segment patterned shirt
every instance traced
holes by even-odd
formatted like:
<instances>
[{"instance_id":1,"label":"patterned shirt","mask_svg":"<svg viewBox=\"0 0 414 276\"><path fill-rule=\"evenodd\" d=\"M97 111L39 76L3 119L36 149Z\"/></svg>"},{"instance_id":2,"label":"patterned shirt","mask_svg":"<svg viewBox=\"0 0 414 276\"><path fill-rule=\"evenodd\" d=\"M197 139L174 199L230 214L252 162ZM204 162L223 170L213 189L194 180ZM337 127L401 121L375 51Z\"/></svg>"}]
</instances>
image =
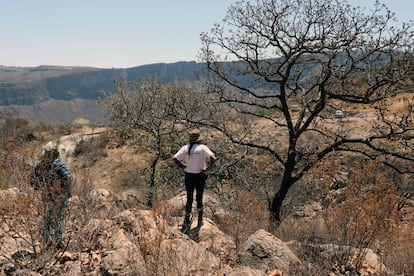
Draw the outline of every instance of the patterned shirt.
<instances>
[{"instance_id":1,"label":"patterned shirt","mask_svg":"<svg viewBox=\"0 0 414 276\"><path fill-rule=\"evenodd\" d=\"M73 177L70 171L64 163L58 159L56 159L52 162L44 160L38 163L35 167L34 172L32 178L32 185L37 189L44 189L48 191L49 196L58 196L63 195L70 198L71 194ZM57 185L58 182L61 185Z\"/></svg>"}]
</instances>

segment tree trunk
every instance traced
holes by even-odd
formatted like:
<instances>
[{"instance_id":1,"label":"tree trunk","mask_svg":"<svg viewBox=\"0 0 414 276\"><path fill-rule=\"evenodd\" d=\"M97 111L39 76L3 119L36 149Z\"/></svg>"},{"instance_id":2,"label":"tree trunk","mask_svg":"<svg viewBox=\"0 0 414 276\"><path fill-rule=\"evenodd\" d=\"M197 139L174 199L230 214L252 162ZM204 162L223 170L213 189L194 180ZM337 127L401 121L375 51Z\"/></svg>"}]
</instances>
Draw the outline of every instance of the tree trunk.
<instances>
[{"instance_id":1,"label":"tree trunk","mask_svg":"<svg viewBox=\"0 0 414 276\"><path fill-rule=\"evenodd\" d=\"M147 205L149 208L153 207L154 199L156 191L155 179L156 171L156 167L159 159L158 155L158 153L156 157L153 161L151 165L150 181L148 198Z\"/></svg>"},{"instance_id":2,"label":"tree trunk","mask_svg":"<svg viewBox=\"0 0 414 276\"><path fill-rule=\"evenodd\" d=\"M157 165L161 155L161 140L158 136L157 143L156 153L151 165L149 192L148 197L147 206L151 208L152 207L155 200L156 190L156 179L155 181Z\"/></svg>"},{"instance_id":3,"label":"tree trunk","mask_svg":"<svg viewBox=\"0 0 414 276\"><path fill-rule=\"evenodd\" d=\"M276 192L272 200L272 202L270 208L270 216L271 222L276 223L280 223L281 219L280 217L281 209L284 200L290 188L293 184L293 181L291 177L286 172L282 180L281 186L278 192Z\"/></svg>"}]
</instances>

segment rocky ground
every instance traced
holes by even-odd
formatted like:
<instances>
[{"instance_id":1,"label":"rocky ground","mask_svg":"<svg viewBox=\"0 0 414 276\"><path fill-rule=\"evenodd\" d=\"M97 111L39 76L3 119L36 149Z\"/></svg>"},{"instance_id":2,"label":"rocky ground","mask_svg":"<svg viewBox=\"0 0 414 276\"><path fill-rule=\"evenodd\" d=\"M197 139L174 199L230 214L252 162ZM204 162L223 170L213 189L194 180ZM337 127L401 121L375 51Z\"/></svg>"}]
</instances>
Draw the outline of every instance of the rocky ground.
<instances>
[{"instance_id":1,"label":"rocky ground","mask_svg":"<svg viewBox=\"0 0 414 276\"><path fill-rule=\"evenodd\" d=\"M180 233L179 226L182 220L183 204L185 197L183 193L148 210L135 208L120 210L121 199L106 189L92 190L87 197L88 204L95 210L85 221L79 218L86 198L74 197L70 200L66 222L65 239L67 243L67 249L59 251L47 251L36 241L33 249L30 245L27 229L14 227L18 221L18 217L8 220L8 226L3 219L0 229L0 275L233 275L299 275L298 271L318 271L312 265L300 259L302 245L296 241L284 242L262 229L255 232L241 245L237 248L233 238L223 232L219 226L226 223L227 214L216 199L209 195L205 197L205 218L203 226L197 230L195 221L189 234ZM369 249L359 275L378 275L386 270L379 257ZM21 192L14 188L0 191L1 202L21 197ZM319 251L328 259L335 246L331 244L318 244ZM84 219L89 214L82 214ZM35 257L34 247L37 252Z\"/></svg>"},{"instance_id":2,"label":"rocky ground","mask_svg":"<svg viewBox=\"0 0 414 276\"><path fill-rule=\"evenodd\" d=\"M150 159L148 153L131 154L131 149L123 147L109 147L104 158L98 161L92 160L96 166L88 166L87 169L72 156L80 140L87 141L107 131L103 129L84 129L80 132L59 138L65 149L63 159L75 173L76 178L82 176L76 172L86 171L93 176L91 186L82 193L78 190L68 203L64 238L67 246L64 250L50 250L42 247L40 237L41 213L39 207L39 198L30 187L9 188L0 192L0 275L232 275L259 275L393 275L382 262L381 256L367 248L358 274L341 274L340 272L348 269L339 267L330 271L322 270L314 263L310 262L303 256L309 246L295 240L284 241L263 229L258 229L239 245L235 239L236 233L229 233L224 229L230 215L215 196L207 193L204 198L205 210L204 225L198 229L195 221L189 234L180 233L180 225L183 220L185 194L181 193L170 199L159 203L151 209L138 207L139 194L126 190L113 192L114 175L120 175L129 170L128 163L144 168ZM320 259L331 260L338 251L352 252L351 257L362 253L356 249L343 248L335 244L328 244L319 241L312 244ZM304 221L313 219L323 208L319 202L312 202L293 211L296 217ZM341 123L352 126L354 130L364 128L368 115L359 111L357 115L343 119ZM413 221L414 203L410 200L401 212L407 221ZM337 119L330 119L327 124L338 124Z\"/></svg>"}]
</instances>

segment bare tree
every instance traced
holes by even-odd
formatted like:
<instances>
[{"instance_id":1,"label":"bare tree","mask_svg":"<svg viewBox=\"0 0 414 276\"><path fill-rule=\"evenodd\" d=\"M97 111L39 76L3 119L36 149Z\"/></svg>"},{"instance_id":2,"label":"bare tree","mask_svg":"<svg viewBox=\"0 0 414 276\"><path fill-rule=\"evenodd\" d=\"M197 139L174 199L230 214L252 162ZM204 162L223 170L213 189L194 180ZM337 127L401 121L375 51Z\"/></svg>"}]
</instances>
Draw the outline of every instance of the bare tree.
<instances>
[{"instance_id":1,"label":"bare tree","mask_svg":"<svg viewBox=\"0 0 414 276\"><path fill-rule=\"evenodd\" d=\"M166 83L158 76L152 75L146 79L139 81L119 81L117 91L104 98L103 103L110 115L110 120L116 125L124 129L135 129L143 131L150 137L149 145L154 154L150 167L148 206L152 206L155 201L157 166L162 157L163 143L169 136L185 129L185 125L181 121L177 121L177 117L189 117L194 118L193 114L197 112L199 103L197 99L197 93L194 93L193 85L191 82L179 79Z\"/></svg>"},{"instance_id":2,"label":"bare tree","mask_svg":"<svg viewBox=\"0 0 414 276\"><path fill-rule=\"evenodd\" d=\"M413 100L412 94L406 94L406 110L391 111L386 102L399 92L397 88L412 82L414 35L412 22L396 26L398 22L392 12L385 6L378 3L370 10L349 6L345 0L258 0L249 2L242 0L230 6L222 25L216 24L210 32L201 34L202 48L199 56L208 66L207 82L209 92L216 95L221 109L236 111L230 122L231 111L226 111L227 116L208 123L228 136L233 142L263 150L273 156L281 171L281 182L269 204L272 220L279 222L281 206L290 188L321 160L338 151L354 152L370 159L382 158L383 163L401 173L411 173L414 160L413 127L411 108ZM331 113L336 109L350 109L357 106L367 106L376 111L366 118L364 130L350 131L351 119L336 120Z\"/></svg>"}]
</instances>

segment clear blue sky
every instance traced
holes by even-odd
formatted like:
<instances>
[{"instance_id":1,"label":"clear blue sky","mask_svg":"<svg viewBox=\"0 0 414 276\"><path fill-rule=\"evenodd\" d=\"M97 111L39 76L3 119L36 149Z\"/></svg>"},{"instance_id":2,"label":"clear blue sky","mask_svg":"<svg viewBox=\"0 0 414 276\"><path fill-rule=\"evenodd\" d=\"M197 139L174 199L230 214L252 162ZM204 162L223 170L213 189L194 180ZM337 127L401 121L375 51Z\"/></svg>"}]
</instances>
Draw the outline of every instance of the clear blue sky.
<instances>
[{"instance_id":1,"label":"clear blue sky","mask_svg":"<svg viewBox=\"0 0 414 276\"><path fill-rule=\"evenodd\" d=\"M199 34L210 30L214 23L221 23L230 4L237 0L93 0L0 0L0 65L17 66L61 65L127 68L145 64L197 60L197 54L201 46ZM395 11L398 18L403 21L414 19L414 0L382 0L391 10ZM354 5L373 7L375 0L348 0Z\"/></svg>"}]
</instances>

